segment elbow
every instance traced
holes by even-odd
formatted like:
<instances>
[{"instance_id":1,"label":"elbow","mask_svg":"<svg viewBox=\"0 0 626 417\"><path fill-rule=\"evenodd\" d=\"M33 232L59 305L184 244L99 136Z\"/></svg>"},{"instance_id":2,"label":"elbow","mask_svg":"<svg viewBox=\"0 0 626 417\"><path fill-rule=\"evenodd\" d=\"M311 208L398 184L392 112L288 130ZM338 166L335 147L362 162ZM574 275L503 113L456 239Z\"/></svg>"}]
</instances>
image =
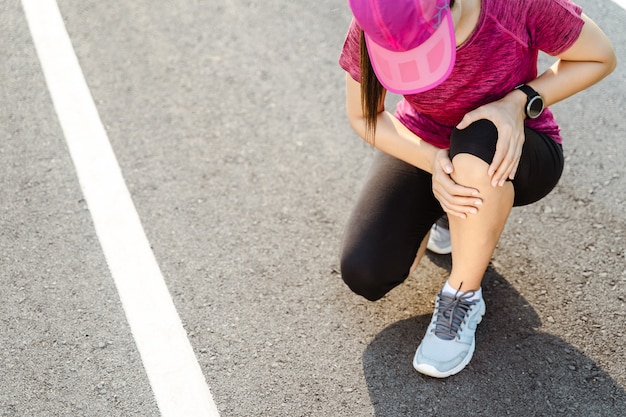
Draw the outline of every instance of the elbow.
<instances>
[{"instance_id":1,"label":"elbow","mask_svg":"<svg viewBox=\"0 0 626 417\"><path fill-rule=\"evenodd\" d=\"M351 127L359 136L363 137L363 133L365 129L365 119L361 111L357 111L361 109L357 109L351 108L348 104L346 111L346 116Z\"/></svg>"},{"instance_id":2,"label":"elbow","mask_svg":"<svg viewBox=\"0 0 626 417\"><path fill-rule=\"evenodd\" d=\"M365 119L357 117L348 117L348 118L350 125L355 133L364 141L369 143L366 132L367 131Z\"/></svg>"},{"instance_id":3,"label":"elbow","mask_svg":"<svg viewBox=\"0 0 626 417\"><path fill-rule=\"evenodd\" d=\"M610 74L616 69L617 65L617 58L614 49L608 41L603 47L599 48L599 55L597 61L603 65L604 72L604 76L608 76Z\"/></svg>"},{"instance_id":4,"label":"elbow","mask_svg":"<svg viewBox=\"0 0 626 417\"><path fill-rule=\"evenodd\" d=\"M611 43L607 40L605 47L601 49L602 51L603 59L600 61L604 64L605 70L605 77L611 73L616 69L617 65L617 59L615 51Z\"/></svg>"},{"instance_id":5,"label":"elbow","mask_svg":"<svg viewBox=\"0 0 626 417\"><path fill-rule=\"evenodd\" d=\"M351 127L355 132L360 134L363 124L364 126L364 122L363 118L355 117L354 115L348 114L347 116L349 123Z\"/></svg>"},{"instance_id":6,"label":"elbow","mask_svg":"<svg viewBox=\"0 0 626 417\"><path fill-rule=\"evenodd\" d=\"M617 65L617 58L615 53L613 49L611 49L611 51L608 62L607 63L607 76L611 73L616 69Z\"/></svg>"}]
</instances>

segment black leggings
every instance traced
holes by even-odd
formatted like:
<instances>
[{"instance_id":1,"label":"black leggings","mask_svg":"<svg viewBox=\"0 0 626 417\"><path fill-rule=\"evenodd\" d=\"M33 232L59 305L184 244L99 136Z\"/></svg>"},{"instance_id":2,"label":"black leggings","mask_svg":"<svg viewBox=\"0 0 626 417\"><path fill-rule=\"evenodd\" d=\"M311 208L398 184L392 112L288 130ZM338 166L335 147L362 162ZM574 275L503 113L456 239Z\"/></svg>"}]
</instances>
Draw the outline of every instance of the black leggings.
<instances>
[{"instance_id":1,"label":"black leggings","mask_svg":"<svg viewBox=\"0 0 626 417\"><path fill-rule=\"evenodd\" d=\"M370 300L377 300L406 279L420 244L436 220L444 214L443 209L432 193L432 174L378 151L367 181L349 220L344 239L341 258L341 277L352 290ZM556 185L561 175L564 163L562 147L546 135L525 127L525 140L519 166L515 178L512 182L515 190L514 206L526 205L537 201L549 193ZM470 153L490 164L495 150L497 131L494 124L487 120L479 120L463 130L455 130L451 136L450 159L460 153Z\"/></svg>"}]
</instances>

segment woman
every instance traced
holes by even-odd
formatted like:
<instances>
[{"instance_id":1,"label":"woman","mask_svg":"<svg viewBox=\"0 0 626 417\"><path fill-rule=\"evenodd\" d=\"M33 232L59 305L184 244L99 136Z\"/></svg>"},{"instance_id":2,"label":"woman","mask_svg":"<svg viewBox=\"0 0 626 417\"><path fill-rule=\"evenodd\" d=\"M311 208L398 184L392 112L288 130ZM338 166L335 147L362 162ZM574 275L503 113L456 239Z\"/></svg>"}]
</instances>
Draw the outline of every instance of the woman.
<instances>
[{"instance_id":1,"label":"woman","mask_svg":"<svg viewBox=\"0 0 626 417\"><path fill-rule=\"evenodd\" d=\"M429 229L444 213L448 215L452 246L452 271L437 297L432 320L416 352L412 365L421 373L442 378L458 373L468 364L474 352L476 328L485 312L480 283L512 207L533 203L548 194L556 185L563 169L563 156L558 126L548 107L590 86L607 76L617 64L609 40L578 6L566 0L348 0L354 16L339 62L346 71L347 113L352 127L363 139L379 149L369 177L351 217L345 234L341 263L343 279L352 290L372 301L380 298L403 281L415 269L426 248ZM540 50L559 58L544 74L537 75L537 57ZM404 95L393 116L384 110L384 98L387 90Z\"/></svg>"}]
</instances>

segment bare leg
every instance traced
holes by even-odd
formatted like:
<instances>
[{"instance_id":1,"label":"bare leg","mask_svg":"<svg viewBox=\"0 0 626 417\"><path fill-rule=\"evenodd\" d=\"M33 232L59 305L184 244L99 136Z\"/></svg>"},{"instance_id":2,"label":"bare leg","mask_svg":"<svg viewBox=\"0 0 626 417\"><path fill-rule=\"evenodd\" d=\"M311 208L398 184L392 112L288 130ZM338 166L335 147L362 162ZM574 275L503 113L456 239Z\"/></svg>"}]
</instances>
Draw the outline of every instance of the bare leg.
<instances>
[{"instance_id":1,"label":"bare leg","mask_svg":"<svg viewBox=\"0 0 626 417\"><path fill-rule=\"evenodd\" d=\"M486 269L503 230L513 204L514 194L513 186L509 181L502 187L491 187L490 178L487 174L488 164L479 158L469 154L458 154L453 158L454 172L451 176L457 183L479 189L483 203L477 214L469 214L465 220L454 216L449 216L452 248L452 270L448 281L453 288L460 289L464 292L479 289Z\"/></svg>"}]
</instances>

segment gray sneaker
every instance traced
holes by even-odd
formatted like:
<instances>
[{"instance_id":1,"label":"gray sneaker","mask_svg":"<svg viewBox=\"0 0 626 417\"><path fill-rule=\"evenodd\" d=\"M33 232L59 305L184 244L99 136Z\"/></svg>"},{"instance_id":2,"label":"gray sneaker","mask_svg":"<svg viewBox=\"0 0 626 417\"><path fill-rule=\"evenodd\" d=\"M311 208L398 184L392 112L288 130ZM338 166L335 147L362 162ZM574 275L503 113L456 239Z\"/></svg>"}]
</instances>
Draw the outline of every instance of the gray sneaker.
<instances>
[{"instance_id":1,"label":"gray sneaker","mask_svg":"<svg viewBox=\"0 0 626 417\"><path fill-rule=\"evenodd\" d=\"M450 254L452 250L448 219L446 215L443 215L431 228L429 238L427 244L427 249L438 254Z\"/></svg>"},{"instance_id":2,"label":"gray sneaker","mask_svg":"<svg viewBox=\"0 0 626 417\"><path fill-rule=\"evenodd\" d=\"M444 378L460 372L471 360L475 347L475 331L486 310L485 304L482 298L476 301L469 301L473 294L473 290L463 293L458 292L455 296L439 293L436 300L435 310L425 336L417 350L413 362L414 368L419 372L437 378Z\"/></svg>"}]
</instances>

